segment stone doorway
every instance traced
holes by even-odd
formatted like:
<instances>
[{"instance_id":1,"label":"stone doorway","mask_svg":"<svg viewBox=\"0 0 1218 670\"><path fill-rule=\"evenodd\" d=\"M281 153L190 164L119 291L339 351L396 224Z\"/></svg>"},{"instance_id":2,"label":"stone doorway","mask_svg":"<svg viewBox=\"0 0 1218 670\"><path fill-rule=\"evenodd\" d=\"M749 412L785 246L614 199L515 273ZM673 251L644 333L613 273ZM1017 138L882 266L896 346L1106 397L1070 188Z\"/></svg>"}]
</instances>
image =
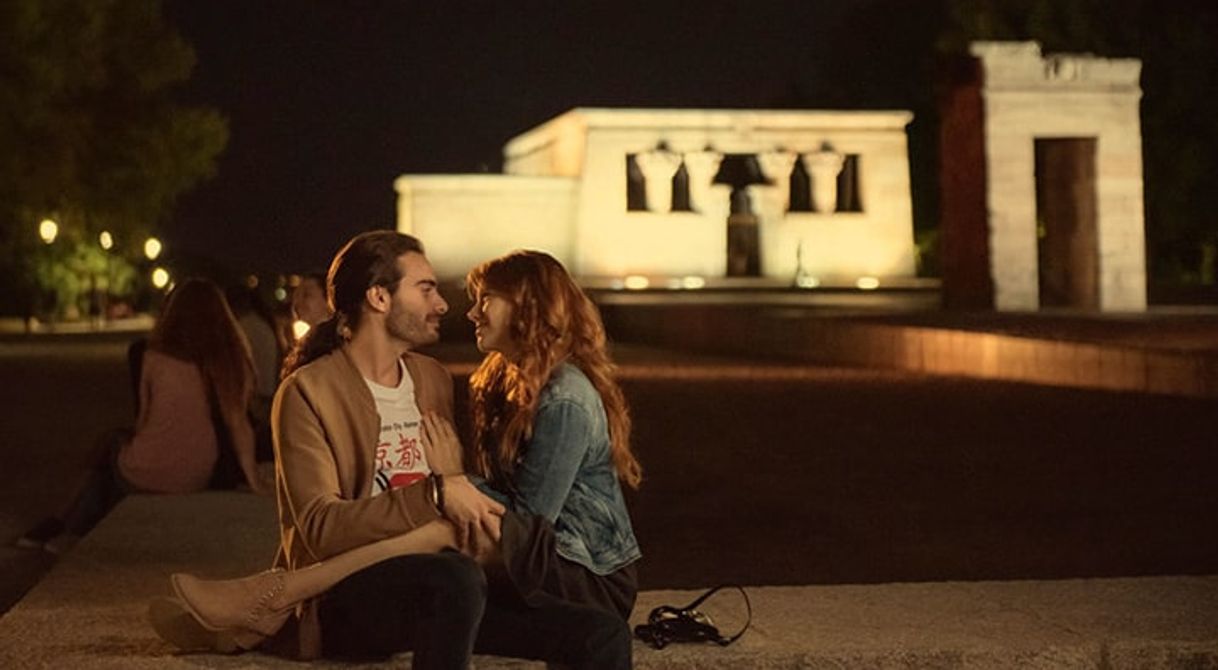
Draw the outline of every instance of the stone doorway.
<instances>
[{"instance_id":1,"label":"stone doorway","mask_svg":"<svg viewBox=\"0 0 1218 670\"><path fill-rule=\"evenodd\" d=\"M754 212L749 194L744 187L735 187L731 193L731 211L727 221L727 266L726 277L760 277L761 273L759 226L758 218Z\"/></svg>"},{"instance_id":2,"label":"stone doorway","mask_svg":"<svg viewBox=\"0 0 1218 670\"><path fill-rule=\"evenodd\" d=\"M1035 139L1035 170L1038 258L1039 304L1044 307L1065 307L1089 310L1100 308L1096 173L1097 142L1095 137Z\"/></svg>"},{"instance_id":3,"label":"stone doorway","mask_svg":"<svg viewBox=\"0 0 1218 670\"><path fill-rule=\"evenodd\" d=\"M713 179L714 183L730 185L730 209L727 221L726 258L726 277L761 277L759 220L748 190L748 185L768 183L754 154L726 154L721 162L719 171Z\"/></svg>"}]
</instances>

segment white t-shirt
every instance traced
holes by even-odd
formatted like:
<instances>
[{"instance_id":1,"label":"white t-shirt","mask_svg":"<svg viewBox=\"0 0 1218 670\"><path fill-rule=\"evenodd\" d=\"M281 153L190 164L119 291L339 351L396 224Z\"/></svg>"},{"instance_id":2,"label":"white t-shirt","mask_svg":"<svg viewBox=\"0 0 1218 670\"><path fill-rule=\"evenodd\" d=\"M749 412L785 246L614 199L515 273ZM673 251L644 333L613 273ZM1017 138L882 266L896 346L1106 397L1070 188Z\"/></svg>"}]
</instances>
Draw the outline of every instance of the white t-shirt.
<instances>
[{"instance_id":1,"label":"white t-shirt","mask_svg":"<svg viewBox=\"0 0 1218 670\"><path fill-rule=\"evenodd\" d=\"M380 422L379 438L376 448L376 472L372 488L372 496L390 489L407 486L424 478L432 472L422 451L420 422L422 418L415 399L413 382L403 362L399 360L401 381L396 388L383 386L369 380L365 380L375 400Z\"/></svg>"}]
</instances>

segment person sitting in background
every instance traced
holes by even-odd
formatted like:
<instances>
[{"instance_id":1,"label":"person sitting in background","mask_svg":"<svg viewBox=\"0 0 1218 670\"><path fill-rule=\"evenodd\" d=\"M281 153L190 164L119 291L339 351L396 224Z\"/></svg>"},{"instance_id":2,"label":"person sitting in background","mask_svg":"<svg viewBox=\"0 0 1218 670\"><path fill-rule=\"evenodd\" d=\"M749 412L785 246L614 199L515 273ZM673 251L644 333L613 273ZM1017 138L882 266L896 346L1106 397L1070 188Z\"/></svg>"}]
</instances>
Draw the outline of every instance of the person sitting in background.
<instances>
[{"instance_id":1,"label":"person sitting in background","mask_svg":"<svg viewBox=\"0 0 1218 670\"><path fill-rule=\"evenodd\" d=\"M251 403L251 414L259 426L269 426L270 407L278 384L282 353L279 339L276 335L275 320L270 308L252 287L242 284L229 286L224 294L237 322L249 343L255 372L255 386Z\"/></svg>"},{"instance_id":2,"label":"person sitting in background","mask_svg":"<svg viewBox=\"0 0 1218 670\"><path fill-rule=\"evenodd\" d=\"M329 302L326 290L326 279L324 275L317 273L309 273L301 276L300 282L292 292L291 301L292 309L295 320L307 326L307 329L294 323L293 328L295 339L302 337L304 332L315 327L320 323L330 318L333 311Z\"/></svg>"},{"instance_id":3,"label":"person sitting in background","mask_svg":"<svg viewBox=\"0 0 1218 670\"><path fill-rule=\"evenodd\" d=\"M42 548L56 554L99 522L127 493L136 492L179 494L233 486L242 481L257 492L263 490L256 471L254 433L247 414L254 385L254 373L248 344L218 287L208 280L188 279L174 289L151 333L139 366L139 393L136 428L110 431L98 441L87 477L60 515L45 519L17 541L19 548Z\"/></svg>"}]
</instances>

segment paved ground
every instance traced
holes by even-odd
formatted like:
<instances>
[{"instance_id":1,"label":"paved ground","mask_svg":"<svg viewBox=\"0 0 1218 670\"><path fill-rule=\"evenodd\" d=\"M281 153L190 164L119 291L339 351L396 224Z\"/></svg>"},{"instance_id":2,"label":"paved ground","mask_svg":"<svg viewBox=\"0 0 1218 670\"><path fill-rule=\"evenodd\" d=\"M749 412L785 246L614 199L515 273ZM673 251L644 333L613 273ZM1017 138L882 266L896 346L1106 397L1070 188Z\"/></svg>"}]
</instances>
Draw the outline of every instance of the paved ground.
<instances>
[{"instance_id":1,"label":"paved ground","mask_svg":"<svg viewBox=\"0 0 1218 670\"><path fill-rule=\"evenodd\" d=\"M1173 576L1090 580L931 582L860 585L748 587L753 622L747 633L731 647L675 644L657 652L636 641L633 659L638 670L682 668L959 668L1198 669L1218 666L1218 577ZM152 669L173 668L299 668L301 664L258 653L229 656L178 653L143 622L150 598L168 593L168 573L185 570L216 576L246 573L266 565L274 549L274 502L243 493L211 492L186 496L131 496L54 568L53 572L0 621L0 668ZM729 635L743 626L747 610L740 594L726 590L700 607ZM689 604L698 592L665 590L642 592L632 620L639 624L656 604ZM539 670L542 664L480 656L474 660L477 670ZM405 654L384 663L360 664L366 668L408 667ZM321 661L309 667L347 669L349 664Z\"/></svg>"},{"instance_id":2,"label":"paved ground","mask_svg":"<svg viewBox=\"0 0 1218 670\"><path fill-rule=\"evenodd\" d=\"M1218 507L1213 480L1218 454L1213 448L1216 402L870 371L711 358L625 346L619 352L627 395L634 409L636 446L647 471L646 485L629 498L646 558L640 572L644 588L691 588L726 580L755 585L856 583L957 579L1005 579L1218 573L1218 536L1211 531ZM12 538L55 506L98 430L130 421L131 403L122 356L127 335L0 340L0 606L13 601L51 563L46 557L9 548ZM438 350L461 374L476 357L467 346Z\"/></svg>"},{"instance_id":3,"label":"paved ground","mask_svg":"<svg viewBox=\"0 0 1218 670\"><path fill-rule=\"evenodd\" d=\"M126 372L125 351L130 335L48 336L30 340L19 338L0 339L0 612L7 610L54 562L42 553L15 549L11 543L28 527L63 504L64 492L79 480L94 439L102 429L133 423L134 404Z\"/></svg>"}]
</instances>

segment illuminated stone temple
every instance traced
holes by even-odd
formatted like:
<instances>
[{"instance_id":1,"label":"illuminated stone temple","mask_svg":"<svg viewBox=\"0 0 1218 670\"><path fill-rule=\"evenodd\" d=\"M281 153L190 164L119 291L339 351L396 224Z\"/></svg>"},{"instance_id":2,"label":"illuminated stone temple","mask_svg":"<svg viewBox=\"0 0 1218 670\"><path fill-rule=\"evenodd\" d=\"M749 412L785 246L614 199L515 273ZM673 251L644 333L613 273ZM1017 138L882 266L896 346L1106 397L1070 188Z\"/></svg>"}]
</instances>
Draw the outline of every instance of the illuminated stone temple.
<instances>
[{"instance_id":1,"label":"illuminated stone temple","mask_svg":"<svg viewBox=\"0 0 1218 670\"><path fill-rule=\"evenodd\" d=\"M915 276L915 264L906 128L913 115L903 111L779 111L601 109L576 108L510 140L505 147L504 175L406 175L396 179L399 229L424 239L441 278L460 277L475 263L516 248L538 248L554 254L578 276L591 281L646 277L655 285L695 285L718 278L749 278L787 285L857 285Z\"/></svg>"},{"instance_id":2,"label":"illuminated stone temple","mask_svg":"<svg viewBox=\"0 0 1218 670\"><path fill-rule=\"evenodd\" d=\"M949 75L941 113L943 285L946 303L951 307L1025 310L1054 307L1104 311L1143 311L1146 307L1145 237L1143 207L1142 144L1140 129L1140 61L1069 54L1043 56L1036 42L979 42Z\"/></svg>"}]
</instances>

